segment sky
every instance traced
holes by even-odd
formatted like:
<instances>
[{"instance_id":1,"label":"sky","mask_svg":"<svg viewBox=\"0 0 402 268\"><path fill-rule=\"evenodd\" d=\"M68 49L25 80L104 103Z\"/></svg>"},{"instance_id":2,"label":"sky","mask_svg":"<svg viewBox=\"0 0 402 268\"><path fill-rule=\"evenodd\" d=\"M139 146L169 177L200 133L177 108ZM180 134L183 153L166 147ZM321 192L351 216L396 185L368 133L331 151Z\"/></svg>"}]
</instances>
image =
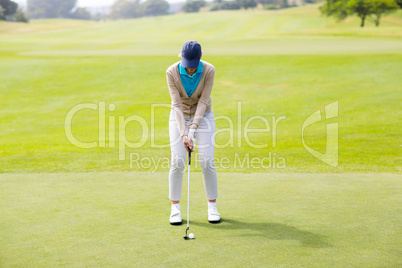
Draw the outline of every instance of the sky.
<instances>
[{"instance_id":1,"label":"sky","mask_svg":"<svg viewBox=\"0 0 402 268\"><path fill-rule=\"evenodd\" d=\"M113 4L113 2L116 0L78 0L78 6L82 7L93 6L105 6ZM17 3L25 6L27 1L28 0L12 0L16 2L18 2ZM165 0L170 3L184 2L186 0Z\"/></svg>"}]
</instances>

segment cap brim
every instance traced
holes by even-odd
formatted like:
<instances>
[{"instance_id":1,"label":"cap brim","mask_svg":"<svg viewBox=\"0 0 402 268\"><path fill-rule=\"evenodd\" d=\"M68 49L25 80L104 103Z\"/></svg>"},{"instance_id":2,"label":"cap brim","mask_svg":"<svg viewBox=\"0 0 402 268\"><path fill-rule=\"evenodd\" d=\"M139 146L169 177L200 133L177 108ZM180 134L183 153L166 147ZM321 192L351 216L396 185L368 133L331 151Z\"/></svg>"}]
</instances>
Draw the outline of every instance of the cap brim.
<instances>
[{"instance_id":1,"label":"cap brim","mask_svg":"<svg viewBox=\"0 0 402 268\"><path fill-rule=\"evenodd\" d=\"M187 58L182 57L181 63L184 68L197 68L199 64L200 60L200 58L198 58L190 60L186 59Z\"/></svg>"}]
</instances>

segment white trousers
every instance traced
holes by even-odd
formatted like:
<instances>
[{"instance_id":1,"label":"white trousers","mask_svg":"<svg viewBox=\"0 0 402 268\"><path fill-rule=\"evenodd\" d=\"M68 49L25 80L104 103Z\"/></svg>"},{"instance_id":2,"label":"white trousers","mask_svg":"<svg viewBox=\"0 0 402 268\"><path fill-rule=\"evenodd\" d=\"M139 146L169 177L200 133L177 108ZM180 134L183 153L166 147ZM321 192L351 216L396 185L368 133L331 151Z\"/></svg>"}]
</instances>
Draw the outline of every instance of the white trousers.
<instances>
[{"instance_id":1,"label":"white trousers","mask_svg":"<svg viewBox=\"0 0 402 268\"><path fill-rule=\"evenodd\" d=\"M204 114L195 134L196 138L196 150L198 147L199 157L199 163L201 166L206 194L208 200L213 200L218 197L217 190L217 176L214 161L215 126L215 121L213 111ZM187 158L188 153L185 148L177 126L173 110L171 110L169 121L169 129L171 152L171 163L169 175L169 198L174 201L180 201L181 197L183 178L183 173L186 165L188 165ZM186 127L188 129L193 120L194 115L190 116L184 116ZM191 165L195 164L193 156Z\"/></svg>"}]
</instances>

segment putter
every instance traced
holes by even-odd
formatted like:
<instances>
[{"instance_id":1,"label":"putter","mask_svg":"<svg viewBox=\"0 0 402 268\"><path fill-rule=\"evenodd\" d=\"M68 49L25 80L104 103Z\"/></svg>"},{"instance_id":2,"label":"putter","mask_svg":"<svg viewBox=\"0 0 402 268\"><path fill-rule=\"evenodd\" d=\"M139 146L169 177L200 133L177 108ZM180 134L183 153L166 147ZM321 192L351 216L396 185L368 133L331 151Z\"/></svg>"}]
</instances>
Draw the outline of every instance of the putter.
<instances>
[{"instance_id":1,"label":"putter","mask_svg":"<svg viewBox=\"0 0 402 268\"><path fill-rule=\"evenodd\" d=\"M182 237L185 239L189 239L189 237L187 233L189 229L189 221L190 203L190 173L191 155L191 150L192 149L188 148L188 194L187 211L187 225L186 232L185 236Z\"/></svg>"}]
</instances>

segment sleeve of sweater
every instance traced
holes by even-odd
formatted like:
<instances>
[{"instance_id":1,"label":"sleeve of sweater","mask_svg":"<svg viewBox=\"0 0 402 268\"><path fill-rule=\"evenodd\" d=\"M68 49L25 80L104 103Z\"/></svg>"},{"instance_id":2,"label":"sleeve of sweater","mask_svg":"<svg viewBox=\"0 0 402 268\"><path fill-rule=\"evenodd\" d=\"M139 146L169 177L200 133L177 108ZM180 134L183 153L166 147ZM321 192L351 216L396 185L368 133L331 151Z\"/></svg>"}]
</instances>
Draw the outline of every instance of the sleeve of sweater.
<instances>
[{"instance_id":1,"label":"sleeve of sweater","mask_svg":"<svg viewBox=\"0 0 402 268\"><path fill-rule=\"evenodd\" d=\"M196 112L192 123L189 128L192 128L197 129L205 113L207 105L211 102L211 101L210 97L214 82L215 70L213 66L207 75L206 79L202 93L200 98L198 102Z\"/></svg>"},{"instance_id":2,"label":"sleeve of sweater","mask_svg":"<svg viewBox=\"0 0 402 268\"><path fill-rule=\"evenodd\" d=\"M185 127L185 123L183 111L183 106L179 91L175 85L173 76L169 68L166 72L167 80L167 82L170 94L172 101L172 108L174 111L175 118L178 126L179 131L181 136L188 134Z\"/></svg>"}]
</instances>

